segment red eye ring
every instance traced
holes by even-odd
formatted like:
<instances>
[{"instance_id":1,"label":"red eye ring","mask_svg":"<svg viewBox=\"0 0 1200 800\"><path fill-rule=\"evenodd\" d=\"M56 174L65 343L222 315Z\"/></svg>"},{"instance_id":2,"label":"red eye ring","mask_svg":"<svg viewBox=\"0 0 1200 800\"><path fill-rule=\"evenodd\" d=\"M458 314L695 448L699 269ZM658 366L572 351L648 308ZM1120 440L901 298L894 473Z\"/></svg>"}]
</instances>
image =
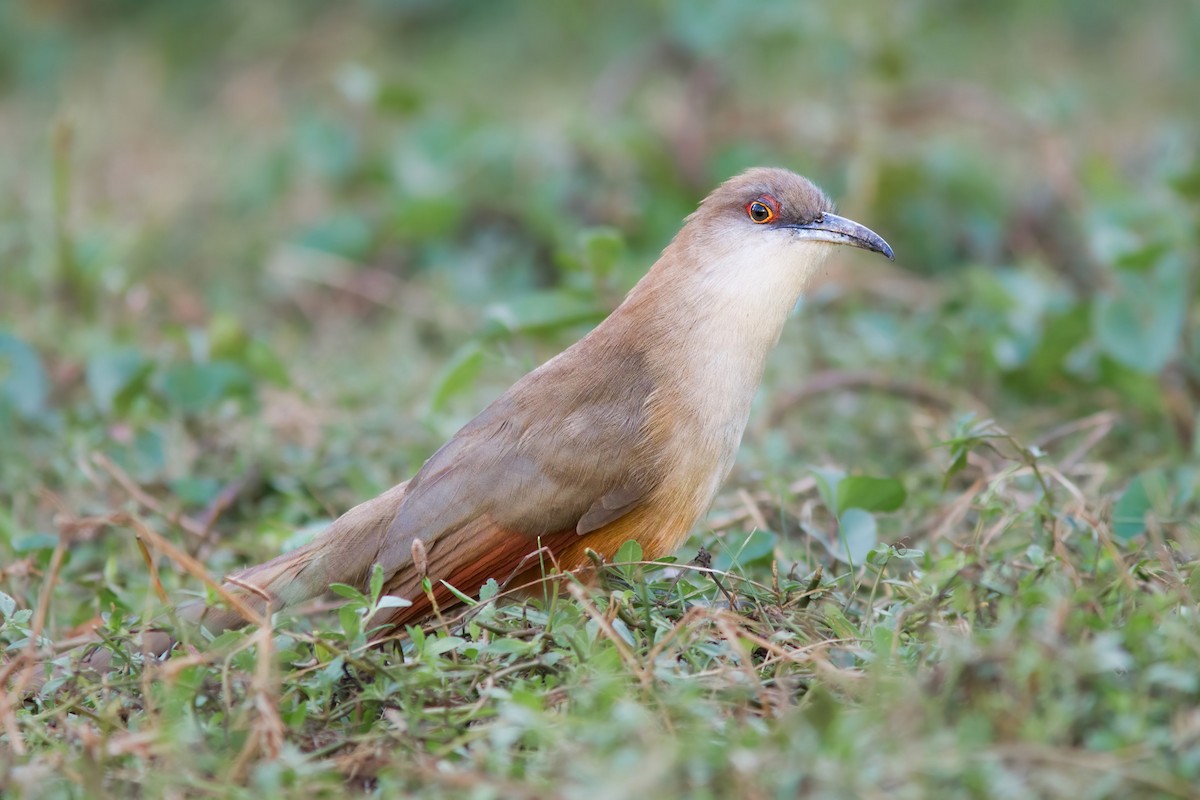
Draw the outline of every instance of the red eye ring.
<instances>
[{"instance_id":1,"label":"red eye ring","mask_svg":"<svg viewBox=\"0 0 1200 800\"><path fill-rule=\"evenodd\" d=\"M745 206L745 210L749 218L756 224L765 224L770 222L775 219L777 214L775 210L774 205L768 198L759 198L750 202Z\"/></svg>"}]
</instances>

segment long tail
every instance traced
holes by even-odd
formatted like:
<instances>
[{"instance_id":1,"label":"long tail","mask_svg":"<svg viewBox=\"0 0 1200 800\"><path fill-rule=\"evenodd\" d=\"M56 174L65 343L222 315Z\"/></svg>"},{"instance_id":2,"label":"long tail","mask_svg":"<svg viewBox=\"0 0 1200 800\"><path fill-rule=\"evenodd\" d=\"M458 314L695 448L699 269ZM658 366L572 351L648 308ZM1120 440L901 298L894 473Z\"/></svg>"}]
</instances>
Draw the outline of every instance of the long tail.
<instances>
[{"instance_id":1,"label":"long tail","mask_svg":"<svg viewBox=\"0 0 1200 800\"><path fill-rule=\"evenodd\" d=\"M447 584L472 592L489 579L511 580L519 587L543 578L549 566L573 569L584 563L583 543L573 528L534 538L499 527L485 515L414 550L413 537L388 533L408 487L407 481L343 514L309 544L229 577L223 588L261 615L323 595L332 583L345 583L365 591L374 564L381 563L386 571L384 592L410 599L411 605L382 612L371 623L400 626L423 617L437 609L446 610L460 603ZM228 605L206 606L202 601L179 606L178 613L183 620L200 624L214 634L241 627L252 621ZM144 652L158 657L174 644L163 632L147 632L140 644ZM82 667L101 672L109 669L111 653L100 648L84 659ZM431 578L432 589L427 592L420 587L425 576ZM409 553L424 552L416 564ZM555 553L566 555L566 561L553 558ZM615 545L601 554L609 556Z\"/></svg>"},{"instance_id":2,"label":"long tail","mask_svg":"<svg viewBox=\"0 0 1200 800\"><path fill-rule=\"evenodd\" d=\"M360 504L341 516L308 545L236 574L225 584L225 588L259 612L274 611L323 595L331 583L345 583L365 590L372 565L376 562L389 527L408 485L406 481L372 499ZM214 634L249 623L237 610L226 607L207 607L199 602L179 609L183 618L200 623Z\"/></svg>"},{"instance_id":3,"label":"long tail","mask_svg":"<svg viewBox=\"0 0 1200 800\"><path fill-rule=\"evenodd\" d=\"M244 570L225 583L224 588L260 613L277 610L324 594L332 582L346 583L364 589L397 508L404 496L407 486L405 482L345 513L309 544L259 565ZM178 608L179 616L185 620L201 624L215 634L241 627L250 622L235 610L224 606L207 606L202 602L191 602ZM162 631L146 631L138 644L144 653L158 657L174 646L174 640ZM97 648L82 660L80 668L102 674L111 667L111 651Z\"/></svg>"}]
</instances>

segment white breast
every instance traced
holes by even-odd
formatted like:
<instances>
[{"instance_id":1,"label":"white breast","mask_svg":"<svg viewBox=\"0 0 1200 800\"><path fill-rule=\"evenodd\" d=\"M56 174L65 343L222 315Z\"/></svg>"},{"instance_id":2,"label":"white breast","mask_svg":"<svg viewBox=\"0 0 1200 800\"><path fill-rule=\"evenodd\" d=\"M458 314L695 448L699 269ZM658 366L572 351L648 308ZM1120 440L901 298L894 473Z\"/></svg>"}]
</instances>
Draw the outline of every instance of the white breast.
<instances>
[{"instance_id":1,"label":"white breast","mask_svg":"<svg viewBox=\"0 0 1200 800\"><path fill-rule=\"evenodd\" d=\"M795 241L781 230L771 235L751 238L745 245L696 263L675 288L674 296L688 299L670 309L672 322L654 333L663 337L653 350L661 360L657 367L673 377L663 385L670 393L676 448L674 455L681 475L689 475L696 492L695 501L705 511L732 467L769 352L778 341L787 318L809 278L821 266L831 248L821 243Z\"/></svg>"}]
</instances>

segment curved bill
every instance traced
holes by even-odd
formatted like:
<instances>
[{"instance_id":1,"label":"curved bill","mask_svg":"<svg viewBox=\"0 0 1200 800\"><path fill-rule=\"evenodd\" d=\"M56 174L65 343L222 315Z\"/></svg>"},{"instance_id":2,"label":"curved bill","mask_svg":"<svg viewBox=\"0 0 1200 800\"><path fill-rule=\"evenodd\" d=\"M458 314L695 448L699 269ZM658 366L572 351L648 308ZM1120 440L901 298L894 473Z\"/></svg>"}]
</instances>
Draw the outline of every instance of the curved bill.
<instances>
[{"instance_id":1,"label":"curved bill","mask_svg":"<svg viewBox=\"0 0 1200 800\"><path fill-rule=\"evenodd\" d=\"M786 226L793 230L798 238L849 245L879 253L894 261L893 251L884 239L868 228L847 218L826 212L812 222L802 225L792 225Z\"/></svg>"}]
</instances>

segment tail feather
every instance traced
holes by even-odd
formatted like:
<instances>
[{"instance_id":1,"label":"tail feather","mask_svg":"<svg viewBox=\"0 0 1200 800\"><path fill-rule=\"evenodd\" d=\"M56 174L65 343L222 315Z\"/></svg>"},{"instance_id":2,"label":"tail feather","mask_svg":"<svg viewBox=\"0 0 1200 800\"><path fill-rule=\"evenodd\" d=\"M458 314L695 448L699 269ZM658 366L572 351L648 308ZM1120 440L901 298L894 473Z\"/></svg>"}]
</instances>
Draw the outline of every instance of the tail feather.
<instances>
[{"instance_id":1,"label":"tail feather","mask_svg":"<svg viewBox=\"0 0 1200 800\"><path fill-rule=\"evenodd\" d=\"M447 585L474 596L489 579L506 582L523 571L529 577L519 585L542 576L554 560L547 557L545 565L532 557L544 548L551 553L561 552L579 537L573 529L535 538L500 527L488 515L477 519L427 545L423 571L410 563L389 572L384 592L408 599L412 605L382 612L371 624L401 626L423 618L434 610L434 601L442 611L461 604ZM433 598L427 595L420 585L426 576L431 580Z\"/></svg>"},{"instance_id":2,"label":"tail feather","mask_svg":"<svg viewBox=\"0 0 1200 800\"><path fill-rule=\"evenodd\" d=\"M332 583L345 583L365 590L372 566L377 560L391 522L407 488L407 481L370 500L356 506L336 520L312 542L298 549L236 574L224 587L260 613L278 610L322 595ZM198 603L180 609L181 617L202 624L213 633L244 626L249 621L235 610L227 607L208 607Z\"/></svg>"}]
</instances>

